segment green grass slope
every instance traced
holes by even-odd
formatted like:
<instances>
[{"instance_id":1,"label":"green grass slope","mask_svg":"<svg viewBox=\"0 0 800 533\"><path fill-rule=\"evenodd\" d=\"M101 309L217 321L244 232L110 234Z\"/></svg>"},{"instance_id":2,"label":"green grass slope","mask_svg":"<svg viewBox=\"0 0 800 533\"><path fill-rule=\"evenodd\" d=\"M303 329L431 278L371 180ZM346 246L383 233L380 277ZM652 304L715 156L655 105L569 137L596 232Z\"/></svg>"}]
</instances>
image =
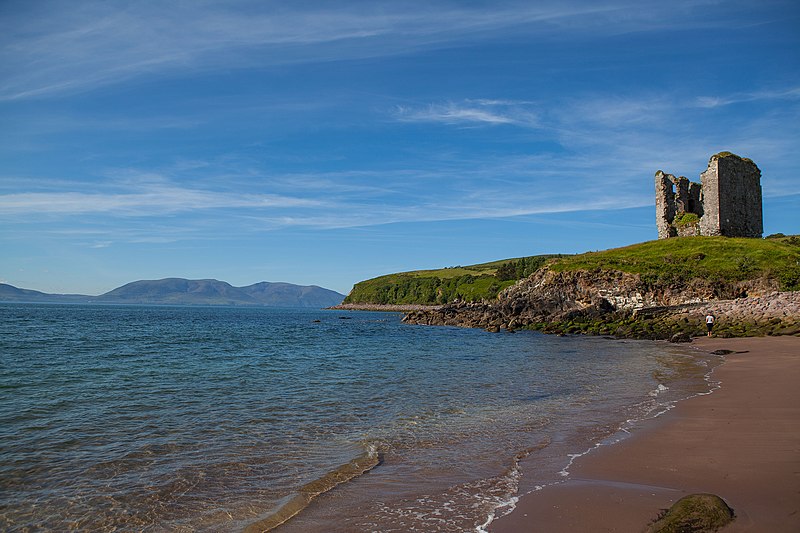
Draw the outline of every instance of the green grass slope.
<instances>
[{"instance_id":1,"label":"green grass slope","mask_svg":"<svg viewBox=\"0 0 800 533\"><path fill-rule=\"evenodd\" d=\"M458 299L466 301L477 301L494 298L499 291L534 272L549 260L560 256L550 255L542 255L520 258L508 259L468 266L459 266L433 270L422 270L386 275L357 283L344 301L343 304L389 304L398 305L409 304L432 305L448 303Z\"/></svg>"},{"instance_id":2,"label":"green grass slope","mask_svg":"<svg viewBox=\"0 0 800 533\"><path fill-rule=\"evenodd\" d=\"M783 290L800 290L800 236L779 236L762 239L713 237L687 237L650 241L621 248L566 257L554 262L551 266L554 271L583 270L618 270L640 275L645 283L651 285L663 285L693 278L701 278L709 280L740 281L761 278L778 279Z\"/></svg>"},{"instance_id":3,"label":"green grass slope","mask_svg":"<svg viewBox=\"0 0 800 533\"><path fill-rule=\"evenodd\" d=\"M654 286L664 285L696 278L711 280L738 281L761 278L778 279L783 290L800 290L800 237L778 235L762 239L711 237L689 237L650 241L625 247L570 256L556 255L542 255L434 270L424 270L386 275L357 283L345 300L344 304L417 304L428 305L449 303L457 299L472 301L495 298L498 292L547 264L555 271L579 270L619 270L639 275L646 284Z\"/></svg>"}]
</instances>

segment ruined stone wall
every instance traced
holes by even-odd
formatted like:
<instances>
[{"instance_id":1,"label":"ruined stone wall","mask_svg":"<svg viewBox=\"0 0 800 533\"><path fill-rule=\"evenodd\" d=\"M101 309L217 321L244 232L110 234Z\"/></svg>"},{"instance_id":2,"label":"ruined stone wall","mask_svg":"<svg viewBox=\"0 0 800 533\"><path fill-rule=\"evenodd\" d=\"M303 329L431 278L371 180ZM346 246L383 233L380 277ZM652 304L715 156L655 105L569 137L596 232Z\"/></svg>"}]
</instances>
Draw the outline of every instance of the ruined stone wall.
<instances>
[{"instance_id":1,"label":"ruined stone wall","mask_svg":"<svg viewBox=\"0 0 800 533\"><path fill-rule=\"evenodd\" d=\"M726 152L722 152L711 157L706 171L701 174L701 184L695 183L682 176L678 178L659 170L655 176L656 200L656 219L659 239L680 236L704 235L709 236L723 235L733 237L761 237L763 230L760 178L761 172L751 160Z\"/></svg>"},{"instance_id":2,"label":"ruined stone wall","mask_svg":"<svg viewBox=\"0 0 800 533\"><path fill-rule=\"evenodd\" d=\"M672 225L675 215L675 198L673 180L674 176L666 174L660 170L655 174L656 200L656 221L659 240L673 236L674 230Z\"/></svg>"},{"instance_id":3,"label":"ruined stone wall","mask_svg":"<svg viewBox=\"0 0 800 533\"><path fill-rule=\"evenodd\" d=\"M659 239L680 236L687 236L700 235L698 223L683 223L683 216L688 213L701 217L703 213L700 184L689 181L686 177L676 177L659 170L655 175L656 187L656 200L657 226Z\"/></svg>"},{"instance_id":4,"label":"ruined stone wall","mask_svg":"<svg viewBox=\"0 0 800 533\"><path fill-rule=\"evenodd\" d=\"M748 237L761 238L763 231L762 198L760 182L761 172L753 161L735 155L728 152L724 152L711 157L707 170L701 174L703 202L706 206L706 214L701 221L701 234L706 235L720 235L734 237Z\"/></svg>"}]
</instances>

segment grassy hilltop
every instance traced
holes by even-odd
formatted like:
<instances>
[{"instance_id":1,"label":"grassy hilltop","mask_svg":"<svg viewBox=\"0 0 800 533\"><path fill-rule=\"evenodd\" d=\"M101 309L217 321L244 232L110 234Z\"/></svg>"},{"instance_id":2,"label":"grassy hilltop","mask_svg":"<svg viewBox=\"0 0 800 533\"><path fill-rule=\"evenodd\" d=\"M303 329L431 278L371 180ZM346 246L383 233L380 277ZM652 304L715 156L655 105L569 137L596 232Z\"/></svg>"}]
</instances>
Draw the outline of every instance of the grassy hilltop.
<instances>
[{"instance_id":1,"label":"grassy hilltop","mask_svg":"<svg viewBox=\"0 0 800 533\"><path fill-rule=\"evenodd\" d=\"M687 237L651 241L620 248L571 256L552 263L550 268L556 271L585 270L617 270L639 275L646 284L665 284L697 278L715 281L742 281L761 278L778 280L782 291L800 290L800 237L777 235L762 239L715 237Z\"/></svg>"},{"instance_id":2,"label":"grassy hilltop","mask_svg":"<svg viewBox=\"0 0 800 533\"><path fill-rule=\"evenodd\" d=\"M344 304L434 305L449 303L457 299L465 301L479 301L496 297L499 291L513 284L536 271L550 259L564 256L548 255L535 256L502 260L467 266L458 266L432 270L422 270L386 275L357 283L345 299Z\"/></svg>"},{"instance_id":3,"label":"grassy hilltop","mask_svg":"<svg viewBox=\"0 0 800 533\"><path fill-rule=\"evenodd\" d=\"M787 236L777 234L764 239L713 237L691 237L657 240L609 250L568 256L558 255L545 255L503 260L469 266L391 274L357 283L343 303L349 304L407 304L430 305L449 303L457 299L464 301L493 300L502 289L512 285L546 265L553 271L596 270L616 270L639 275L647 286L667 285L696 278L712 281L741 281L764 278L776 280L784 291L800 290L800 236Z\"/></svg>"}]
</instances>

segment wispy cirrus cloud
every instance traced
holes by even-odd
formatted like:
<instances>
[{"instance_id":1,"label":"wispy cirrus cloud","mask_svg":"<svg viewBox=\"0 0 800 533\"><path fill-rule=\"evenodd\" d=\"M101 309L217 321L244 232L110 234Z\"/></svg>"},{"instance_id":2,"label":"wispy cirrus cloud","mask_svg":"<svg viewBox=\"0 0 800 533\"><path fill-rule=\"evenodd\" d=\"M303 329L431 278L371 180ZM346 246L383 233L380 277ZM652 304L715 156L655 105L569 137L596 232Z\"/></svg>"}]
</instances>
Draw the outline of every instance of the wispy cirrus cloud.
<instances>
[{"instance_id":1,"label":"wispy cirrus cloud","mask_svg":"<svg viewBox=\"0 0 800 533\"><path fill-rule=\"evenodd\" d=\"M158 216L184 212L218 209L237 209L242 208L271 209L319 207L321 200L309 199L267 194L238 194L179 187L159 186L147 190L116 193L101 192L91 193L72 191L44 192L26 192L0 195L0 217L27 215L59 215L110 214L120 216Z\"/></svg>"},{"instance_id":2,"label":"wispy cirrus cloud","mask_svg":"<svg viewBox=\"0 0 800 533\"><path fill-rule=\"evenodd\" d=\"M547 38L573 32L620 33L688 23L704 19L691 17L691 12L704 2L687 2L667 8L655 1L645 9L638 3L621 0L602 3L574 0L567 2L501 2L487 5L413 2L357 2L333 6L320 1L300 4L272 1L220 3L194 2L140 2L124 4L100 2L9 2L0 9L0 60L4 73L0 88L0 101L42 97L89 90L139 77L194 72L201 70L268 66L389 56L522 32Z\"/></svg>"},{"instance_id":3,"label":"wispy cirrus cloud","mask_svg":"<svg viewBox=\"0 0 800 533\"><path fill-rule=\"evenodd\" d=\"M327 172L251 177L251 186L246 189L230 183L232 189L204 188L203 183L219 182L218 167L197 160L188 166L190 174L200 169L209 174L190 187L177 184L173 178L158 172L128 169L107 172L113 177L103 185L55 180L33 186L21 179L12 179L16 192L0 193L0 218L21 229L44 220L62 220L55 230L64 231L71 227L81 232L91 227L94 245L110 242L104 235L114 235L113 240L153 238L152 229L168 219L170 223L160 230L171 239L184 238L197 232L208 235L227 231L233 218L238 231L261 232L283 227L305 227L325 229L371 226L393 223L498 218L599 208L641 205L647 198L611 199L607 196L589 194L579 199L557 195L558 185L546 172L532 180L531 173L536 171L536 161L502 158L488 161L466 160L441 166L429 165L390 170L382 169L342 172ZM431 182L441 183L447 194L430 195L425 186ZM176 165L172 171L180 175L185 165ZM577 167L561 168L560 174L573 172ZM121 231L115 221L123 220L127 229Z\"/></svg>"},{"instance_id":4,"label":"wispy cirrus cloud","mask_svg":"<svg viewBox=\"0 0 800 533\"><path fill-rule=\"evenodd\" d=\"M700 108L714 108L727 106L740 103L779 100L795 100L800 99L800 87L793 87L787 89L765 90L747 93L738 93L730 95L720 96L698 96L693 104Z\"/></svg>"},{"instance_id":5,"label":"wispy cirrus cloud","mask_svg":"<svg viewBox=\"0 0 800 533\"><path fill-rule=\"evenodd\" d=\"M781 159L780 154L795 149L798 127L796 121L786 119L800 114L800 89L793 87L772 87L746 93L735 93L719 96L713 101L687 96L679 92L641 92L625 95L596 93L564 96L549 100L546 105L531 101L485 100L468 99L458 102L433 103L426 106L396 108L394 118L401 122L428 122L455 126L477 126L514 125L523 129L536 130L536 137L561 146L564 154L540 160L524 161L537 175L547 175L554 169L569 169L572 174L564 179L586 180L611 172L618 181L639 171L643 177L665 164L664 157L684 167L676 172L687 172L701 165L708 154L723 150L732 150L769 160ZM744 119L738 118L737 127L731 128L733 117L721 120L715 108L750 101L759 101L769 105L763 113Z\"/></svg>"},{"instance_id":6,"label":"wispy cirrus cloud","mask_svg":"<svg viewBox=\"0 0 800 533\"><path fill-rule=\"evenodd\" d=\"M527 127L536 127L538 123L538 115L529 108L531 102L518 102L503 100L468 99L461 102L449 102L418 107L402 106L396 106L393 115L399 122L416 122L439 123L451 125L515 125Z\"/></svg>"}]
</instances>

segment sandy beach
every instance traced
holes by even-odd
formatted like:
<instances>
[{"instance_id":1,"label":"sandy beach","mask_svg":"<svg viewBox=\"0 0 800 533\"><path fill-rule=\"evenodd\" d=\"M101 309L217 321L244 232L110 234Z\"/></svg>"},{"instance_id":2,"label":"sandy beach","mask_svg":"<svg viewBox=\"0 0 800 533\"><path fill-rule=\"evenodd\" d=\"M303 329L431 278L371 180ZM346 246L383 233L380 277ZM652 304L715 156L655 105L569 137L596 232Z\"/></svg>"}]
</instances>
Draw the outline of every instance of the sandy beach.
<instances>
[{"instance_id":1,"label":"sandy beach","mask_svg":"<svg viewBox=\"0 0 800 533\"><path fill-rule=\"evenodd\" d=\"M614 445L599 447L573 462L568 480L522 497L513 513L492 522L491 533L545 532L642 532L664 510L685 495L702 492L720 495L736 513L735 521L719 531L728 532L800 532L800 364L800 337L785 336L735 339L699 338L692 345L701 351L728 350L743 352L726 355L725 362L714 370L711 380L721 385L713 393L685 400L663 416L640 423L628 438Z\"/></svg>"}]
</instances>

